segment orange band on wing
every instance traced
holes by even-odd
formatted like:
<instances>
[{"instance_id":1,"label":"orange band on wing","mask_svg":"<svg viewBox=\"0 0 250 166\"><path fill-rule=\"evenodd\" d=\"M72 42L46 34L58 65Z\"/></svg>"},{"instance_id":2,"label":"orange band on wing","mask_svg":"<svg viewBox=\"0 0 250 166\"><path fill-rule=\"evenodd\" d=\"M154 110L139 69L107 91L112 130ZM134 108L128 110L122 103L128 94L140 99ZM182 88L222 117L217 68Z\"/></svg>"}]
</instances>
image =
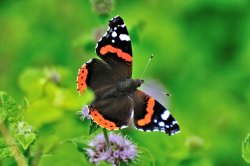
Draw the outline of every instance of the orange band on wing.
<instances>
[{"instance_id":1,"label":"orange band on wing","mask_svg":"<svg viewBox=\"0 0 250 166\"><path fill-rule=\"evenodd\" d=\"M147 102L147 106L146 110L147 114L145 115L143 119L138 120L137 123L139 126L144 126L150 123L152 118L152 116L154 112L153 107L154 109L155 102L154 98L150 97Z\"/></svg>"},{"instance_id":2,"label":"orange band on wing","mask_svg":"<svg viewBox=\"0 0 250 166\"><path fill-rule=\"evenodd\" d=\"M121 58L128 62L131 62L132 60L132 56L129 54L124 52L120 49L116 48L111 45L107 45L105 46L100 49L100 53L103 55L104 55L109 52L114 53L115 53Z\"/></svg>"},{"instance_id":3,"label":"orange band on wing","mask_svg":"<svg viewBox=\"0 0 250 166\"><path fill-rule=\"evenodd\" d=\"M79 70L77 78L77 89L79 93L83 93L84 91L85 89L86 91L87 86L86 82L88 73L88 69L86 68L87 64L84 64Z\"/></svg>"},{"instance_id":4,"label":"orange band on wing","mask_svg":"<svg viewBox=\"0 0 250 166\"><path fill-rule=\"evenodd\" d=\"M95 122L100 126L109 130L119 130L119 126L118 128L115 123L105 119L97 110L93 109L90 112L90 114L94 122Z\"/></svg>"}]
</instances>

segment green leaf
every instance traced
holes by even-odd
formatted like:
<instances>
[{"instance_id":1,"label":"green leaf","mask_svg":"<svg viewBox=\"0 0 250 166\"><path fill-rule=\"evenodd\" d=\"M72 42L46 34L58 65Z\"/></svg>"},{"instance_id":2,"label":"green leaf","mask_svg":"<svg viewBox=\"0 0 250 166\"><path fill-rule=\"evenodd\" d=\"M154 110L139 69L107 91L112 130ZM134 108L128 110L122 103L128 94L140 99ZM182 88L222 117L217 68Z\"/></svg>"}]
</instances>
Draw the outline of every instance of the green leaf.
<instances>
[{"instance_id":1,"label":"green leaf","mask_svg":"<svg viewBox=\"0 0 250 166\"><path fill-rule=\"evenodd\" d=\"M29 100L26 98L24 98L21 102L19 106L18 107L19 109L24 111L27 110L30 105Z\"/></svg>"},{"instance_id":2,"label":"green leaf","mask_svg":"<svg viewBox=\"0 0 250 166\"><path fill-rule=\"evenodd\" d=\"M85 105L93 100L93 93L90 91L86 91L86 93L84 93L84 98L80 97L75 88L73 91L72 89L68 89L56 86L55 84L49 83L46 86L45 90L47 95L47 98L51 104L52 105L55 107L66 110L70 110L75 111L79 109L79 106Z\"/></svg>"},{"instance_id":3,"label":"green leaf","mask_svg":"<svg viewBox=\"0 0 250 166\"><path fill-rule=\"evenodd\" d=\"M100 128L100 126L95 123L95 122L91 120L90 122L90 126L89 135L91 135L92 134Z\"/></svg>"},{"instance_id":4,"label":"green leaf","mask_svg":"<svg viewBox=\"0 0 250 166\"><path fill-rule=\"evenodd\" d=\"M242 156L246 162L250 164L250 132L246 137L242 144Z\"/></svg>"},{"instance_id":5,"label":"green leaf","mask_svg":"<svg viewBox=\"0 0 250 166\"><path fill-rule=\"evenodd\" d=\"M0 109L2 116L3 119L7 117L9 122L14 123L15 123L19 120L20 120L21 115L17 108L15 100L10 96L6 93L4 92L0 92Z\"/></svg>"},{"instance_id":6,"label":"green leaf","mask_svg":"<svg viewBox=\"0 0 250 166\"><path fill-rule=\"evenodd\" d=\"M17 126L17 134L15 134L15 137L17 140L22 146L25 151L29 146L35 139L36 138L36 134L33 131L33 129L31 125L26 122L19 122Z\"/></svg>"},{"instance_id":7,"label":"green leaf","mask_svg":"<svg viewBox=\"0 0 250 166\"><path fill-rule=\"evenodd\" d=\"M0 160L4 159L5 158L12 157L13 155L8 147L4 148L0 148Z\"/></svg>"},{"instance_id":8,"label":"green leaf","mask_svg":"<svg viewBox=\"0 0 250 166\"><path fill-rule=\"evenodd\" d=\"M82 152L85 146L86 148L88 140L87 137L82 136L82 137L73 138L68 141L73 143L72 144L78 149L78 150Z\"/></svg>"},{"instance_id":9,"label":"green leaf","mask_svg":"<svg viewBox=\"0 0 250 166\"><path fill-rule=\"evenodd\" d=\"M37 98L43 95L43 89L47 81L47 79L44 74L43 71L35 68L28 68L30 69L26 69L20 76L18 82L21 89L22 90L27 93L28 97L33 99L36 98Z\"/></svg>"},{"instance_id":10,"label":"green leaf","mask_svg":"<svg viewBox=\"0 0 250 166\"><path fill-rule=\"evenodd\" d=\"M10 150L9 149L8 144L7 146L6 142L4 138L0 138L0 160L8 157L12 157L13 156Z\"/></svg>"},{"instance_id":11,"label":"green leaf","mask_svg":"<svg viewBox=\"0 0 250 166\"><path fill-rule=\"evenodd\" d=\"M56 148L52 155L50 154L43 154L39 163L39 166L57 165L62 166L72 165L77 166L86 166L90 165L89 163L82 152L78 151L73 145L68 143L66 144L62 144Z\"/></svg>"},{"instance_id":12,"label":"green leaf","mask_svg":"<svg viewBox=\"0 0 250 166\"><path fill-rule=\"evenodd\" d=\"M139 149L138 147L138 151L139 155L137 156L139 156L135 162L135 164L131 164L136 166L141 165L146 165L144 166L148 165L153 166L157 165L155 163L155 159L152 153L148 149L140 147Z\"/></svg>"},{"instance_id":13,"label":"green leaf","mask_svg":"<svg viewBox=\"0 0 250 166\"><path fill-rule=\"evenodd\" d=\"M35 127L38 128L47 123L49 123L54 122L62 117L62 113L63 113L61 110L51 106L51 103L45 99L41 99L36 101L31 104L24 116L26 121L28 122Z\"/></svg>"},{"instance_id":14,"label":"green leaf","mask_svg":"<svg viewBox=\"0 0 250 166\"><path fill-rule=\"evenodd\" d=\"M36 138L36 134L32 133L28 134L16 134L15 136L17 140L22 146L25 151L29 146L35 139Z\"/></svg>"}]
</instances>

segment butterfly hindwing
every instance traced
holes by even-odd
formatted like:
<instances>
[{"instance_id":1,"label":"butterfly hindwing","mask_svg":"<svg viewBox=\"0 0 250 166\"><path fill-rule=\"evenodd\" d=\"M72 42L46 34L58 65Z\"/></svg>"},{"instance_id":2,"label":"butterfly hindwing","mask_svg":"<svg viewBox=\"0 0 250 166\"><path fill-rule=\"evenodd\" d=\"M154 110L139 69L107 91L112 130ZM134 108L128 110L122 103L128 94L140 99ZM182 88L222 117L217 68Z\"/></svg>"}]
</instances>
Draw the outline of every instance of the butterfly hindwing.
<instances>
[{"instance_id":1,"label":"butterfly hindwing","mask_svg":"<svg viewBox=\"0 0 250 166\"><path fill-rule=\"evenodd\" d=\"M100 126L109 130L119 130L119 129L127 127L131 118L133 107L132 109L133 103L131 98L127 96L120 96L122 97L114 98L108 98L99 100L95 100L89 107L89 113L94 122L95 122Z\"/></svg>"},{"instance_id":2,"label":"butterfly hindwing","mask_svg":"<svg viewBox=\"0 0 250 166\"><path fill-rule=\"evenodd\" d=\"M113 69L117 71L118 74L123 75L125 79L127 78L131 78L132 74L132 51L130 37L127 30L126 26L120 16L116 16L118 17L115 17L109 21L109 28L105 34L99 41L96 46L96 51L97 55L110 65Z\"/></svg>"},{"instance_id":3,"label":"butterfly hindwing","mask_svg":"<svg viewBox=\"0 0 250 166\"><path fill-rule=\"evenodd\" d=\"M143 92L139 90L138 89L133 97L134 101L134 123L137 129L139 129L145 131L161 131L166 133L170 135L174 135L174 134L179 132L179 126L177 122L173 117L169 111L156 100L154 98L147 95Z\"/></svg>"}]
</instances>

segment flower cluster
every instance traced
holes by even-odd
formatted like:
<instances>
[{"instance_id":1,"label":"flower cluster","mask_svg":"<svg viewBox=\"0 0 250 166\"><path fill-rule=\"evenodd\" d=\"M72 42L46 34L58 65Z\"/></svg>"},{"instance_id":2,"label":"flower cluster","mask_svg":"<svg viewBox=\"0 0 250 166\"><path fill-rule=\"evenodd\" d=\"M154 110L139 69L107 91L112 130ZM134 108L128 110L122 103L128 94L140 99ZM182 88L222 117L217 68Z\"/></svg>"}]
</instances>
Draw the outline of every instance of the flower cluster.
<instances>
[{"instance_id":1,"label":"flower cluster","mask_svg":"<svg viewBox=\"0 0 250 166\"><path fill-rule=\"evenodd\" d=\"M99 166L101 162L104 162L112 164L114 166L116 166L122 163L124 163L128 164L129 162L134 160L137 154L137 149L135 145L129 140L125 138L120 135L118 135L111 133L109 136L110 146L108 147L105 140L104 135L102 134L97 135L93 140L88 143L89 148L85 148L85 150L90 162L95 164Z\"/></svg>"},{"instance_id":2,"label":"flower cluster","mask_svg":"<svg viewBox=\"0 0 250 166\"><path fill-rule=\"evenodd\" d=\"M106 15L110 13L111 12L112 12L114 5L114 0L91 0L92 2L93 8L95 12L101 15Z\"/></svg>"}]
</instances>

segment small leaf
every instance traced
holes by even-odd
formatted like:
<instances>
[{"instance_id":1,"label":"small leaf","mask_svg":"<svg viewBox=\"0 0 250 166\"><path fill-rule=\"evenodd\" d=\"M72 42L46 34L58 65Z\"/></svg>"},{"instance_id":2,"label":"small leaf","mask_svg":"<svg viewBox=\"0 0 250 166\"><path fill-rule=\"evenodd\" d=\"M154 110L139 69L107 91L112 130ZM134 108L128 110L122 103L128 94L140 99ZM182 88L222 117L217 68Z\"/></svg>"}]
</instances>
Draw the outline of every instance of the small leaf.
<instances>
[{"instance_id":1,"label":"small leaf","mask_svg":"<svg viewBox=\"0 0 250 166\"><path fill-rule=\"evenodd\" d=\"M32 133L28 134L16 134L15 136L18 141L22 146L25 151L29 146L35 139L36 138L36 134Z\"/></svg>"},{"instance_id":2,"label":"small leaf","mask_svg":"<svg viewBox=\"0 0 250 166\"><path fill-rule=\"evenodd\" d=\"M242 156L247 163L250 163L250 132L246 137L242 144Z\"/></svg>"},{"instance_id":3,"label":"small leaf","mask_svg":"<svg viewBox=\"0 0 250 166\"><path fill-rule=\"evenodd\" d=\"M15 134L15 137L17 140L22 146L25 151L29 146L35 139L36 138L36 134L33 131L33 129L31 125L30 125L26 122L19 122L17 126L17 134Z\"/></svg>"},{"instance_id":4,"label":"small leaf","mask_svg":"<svg viewBox=\"0 0 250 166\"><path fill-rule=\"evenodd\" d=\"M13 156L10 150L9 149L7 144L6 143L6 142L4 138L0 138L0 160L8 157L12 157Z\"/></svg>"},{"instance_id":5,"label":"small leaf","mask_svg":"<svg viewBox=\"0 0 250 166\"><path fill-rule=\"evenodd\" d=\"M10 96L6 93L4 92L0 92L0 107L1 113L4 119L5 118L7 117L9 122L14 123L16 123L19 119L20 121L20 112L18 112L18 111L15 100Z\"/></svg>"},{"instance_id":6,"label":"small leaf","mask_svg":"<svg viewBox=\"0 0 250 166\"><path fill-rule=\"evenodd\" d=\"M100 128L100 126L95 123L95 122L91 120L90 122L90 126L89 135L91 135L92 134Z\"/></svg>"},{"instance_id":7,"label":"small leaf","mask_svg":"<svg viewBox=\"0 0 250 166\"><path fill-rule=\"evenodd\" d=\"M5 158L12 157L13 155L8 147L4 148L0 148L0 160L4 159Z\"/></svg>"}]
</instances>

